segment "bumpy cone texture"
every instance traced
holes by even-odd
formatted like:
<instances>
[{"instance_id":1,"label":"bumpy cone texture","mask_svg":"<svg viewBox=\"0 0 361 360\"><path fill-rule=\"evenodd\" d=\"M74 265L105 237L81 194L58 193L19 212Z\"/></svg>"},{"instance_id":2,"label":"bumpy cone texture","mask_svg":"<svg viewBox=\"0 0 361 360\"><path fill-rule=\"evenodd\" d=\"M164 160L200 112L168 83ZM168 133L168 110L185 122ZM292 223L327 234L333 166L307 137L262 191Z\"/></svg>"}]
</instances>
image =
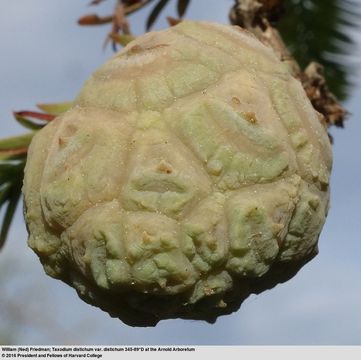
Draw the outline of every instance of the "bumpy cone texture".
<instances>
[{"instance_id":1,"label":"bumpy cone texture","mask_svg":"<svg viewBox=\"0 0 361 360\"><path fill-rule=\"evenodd\" d=\"M240 28L207 23L185 21L167 30L146 34L131 43L92 75L79 94L72 108L40 131L31 144L24 180L25 215L29 233L29 245L38 255L47 273L73 286L81 298L131 325L148 326L167 318L203 319L212 322L220 315L235 311L250 293L258 293L290 278L317 253L317 241L327 213L332 155L328 137L302 87L271 50Z\"/></svg>"}]
</instances>

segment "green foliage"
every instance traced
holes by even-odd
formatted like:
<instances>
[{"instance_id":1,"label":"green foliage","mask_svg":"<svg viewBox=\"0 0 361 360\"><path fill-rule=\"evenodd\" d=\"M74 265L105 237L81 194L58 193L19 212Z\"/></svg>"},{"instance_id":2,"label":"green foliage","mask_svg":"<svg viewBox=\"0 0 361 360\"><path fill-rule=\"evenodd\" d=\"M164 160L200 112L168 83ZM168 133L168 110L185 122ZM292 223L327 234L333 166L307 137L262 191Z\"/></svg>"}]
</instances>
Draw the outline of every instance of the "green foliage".
<instances>
[{"instance_id":1,"label":"green foliage","mask_svg":"<svg viewBox=\"0 0 361 360\"><path fill-rule=\"evenodd\" d=\"M29 133L22 136L8 138L0 140L0 205L1 215L3 213L0 230L0 250L5 242L21 193L21 189L26 158L26 150L33 136L33 133Z\"/></svg>"},{"instance_id":2,"label":"green foliage","mask_svg":"<svg viewBox=\"0 0 361 360\"><path fill-rule=\"evenodd\" d=\"M71 107L72 102L63 102L65 103L39 104L38 108L44 112L22 111L13 113L15 120L19 122L24 127L33 131L27 133L23 135L0 139L0 221L0 251L6 241L7 235L21 195L21 190L23 181L24 169L26 161L28 148L33 137L36 132L47 124L47 122L52 121L56 116L61 114Z\"/></svg>"},{"instance_id":3,"label":"green foliage","mask_svg":"<svg viewBox=\"0 0 361 360\"><path fill-rule=\"evenodd\" d=\"M20 197L25 163L25 155L21 159L17 159L14 157L10 157L9 159L0 161L0 210L4 207L5 209L0 230L0 250L4 244L17 206Z\"/></svg>"},{"instance_id":4,"label":"green foliage","mask_svg":"<svg viewBox=\"0 0 361 360\"><path fill-rule=\"evenodd\" d=\"M360 5L357 1L351 0L284 0L286 12L281 18L278 27L284 40L292 53L302 68L306 67L311 61L317 61L325 67L325 73L328 85L332 92L341 100L345 99L348 94L351 83L351 74L354 69L350 65L347 57L355 51L355 44L347 31L358 26L361 16Z\"/></svg>"}]
</instances>

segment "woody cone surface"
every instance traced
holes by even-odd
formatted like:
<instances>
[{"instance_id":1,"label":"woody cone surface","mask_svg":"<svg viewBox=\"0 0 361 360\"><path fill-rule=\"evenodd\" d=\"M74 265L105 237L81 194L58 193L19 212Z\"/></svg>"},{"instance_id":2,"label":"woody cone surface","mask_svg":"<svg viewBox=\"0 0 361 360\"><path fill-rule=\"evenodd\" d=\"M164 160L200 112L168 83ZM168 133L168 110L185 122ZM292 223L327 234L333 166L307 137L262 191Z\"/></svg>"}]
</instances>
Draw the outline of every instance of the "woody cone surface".
<instances>
[{"instance_id":1,"label":"woody cone surface","mask_svg":"<svg viewBox=\"0 0 361 360\"><path fill-rule=\"evenodd\" d=\"M38 255L47 273L73 286L81 298L132 326L154 326L160 319L175 318L202 319L213 323L219 315L234 312L250 293L258 293L290 278L317 253L317 241L327 213L329 197L329 181L332 159L330 141L300 83L294 79L272 51L240 28L200 22L185 21L174 27L160 32L149 33L134 41L94 73L84 86L71 109L41 130L32 141L26 166L23 190L25 197L25 216L29 232L29 245Z\"/></svg>"}]
</instances>

